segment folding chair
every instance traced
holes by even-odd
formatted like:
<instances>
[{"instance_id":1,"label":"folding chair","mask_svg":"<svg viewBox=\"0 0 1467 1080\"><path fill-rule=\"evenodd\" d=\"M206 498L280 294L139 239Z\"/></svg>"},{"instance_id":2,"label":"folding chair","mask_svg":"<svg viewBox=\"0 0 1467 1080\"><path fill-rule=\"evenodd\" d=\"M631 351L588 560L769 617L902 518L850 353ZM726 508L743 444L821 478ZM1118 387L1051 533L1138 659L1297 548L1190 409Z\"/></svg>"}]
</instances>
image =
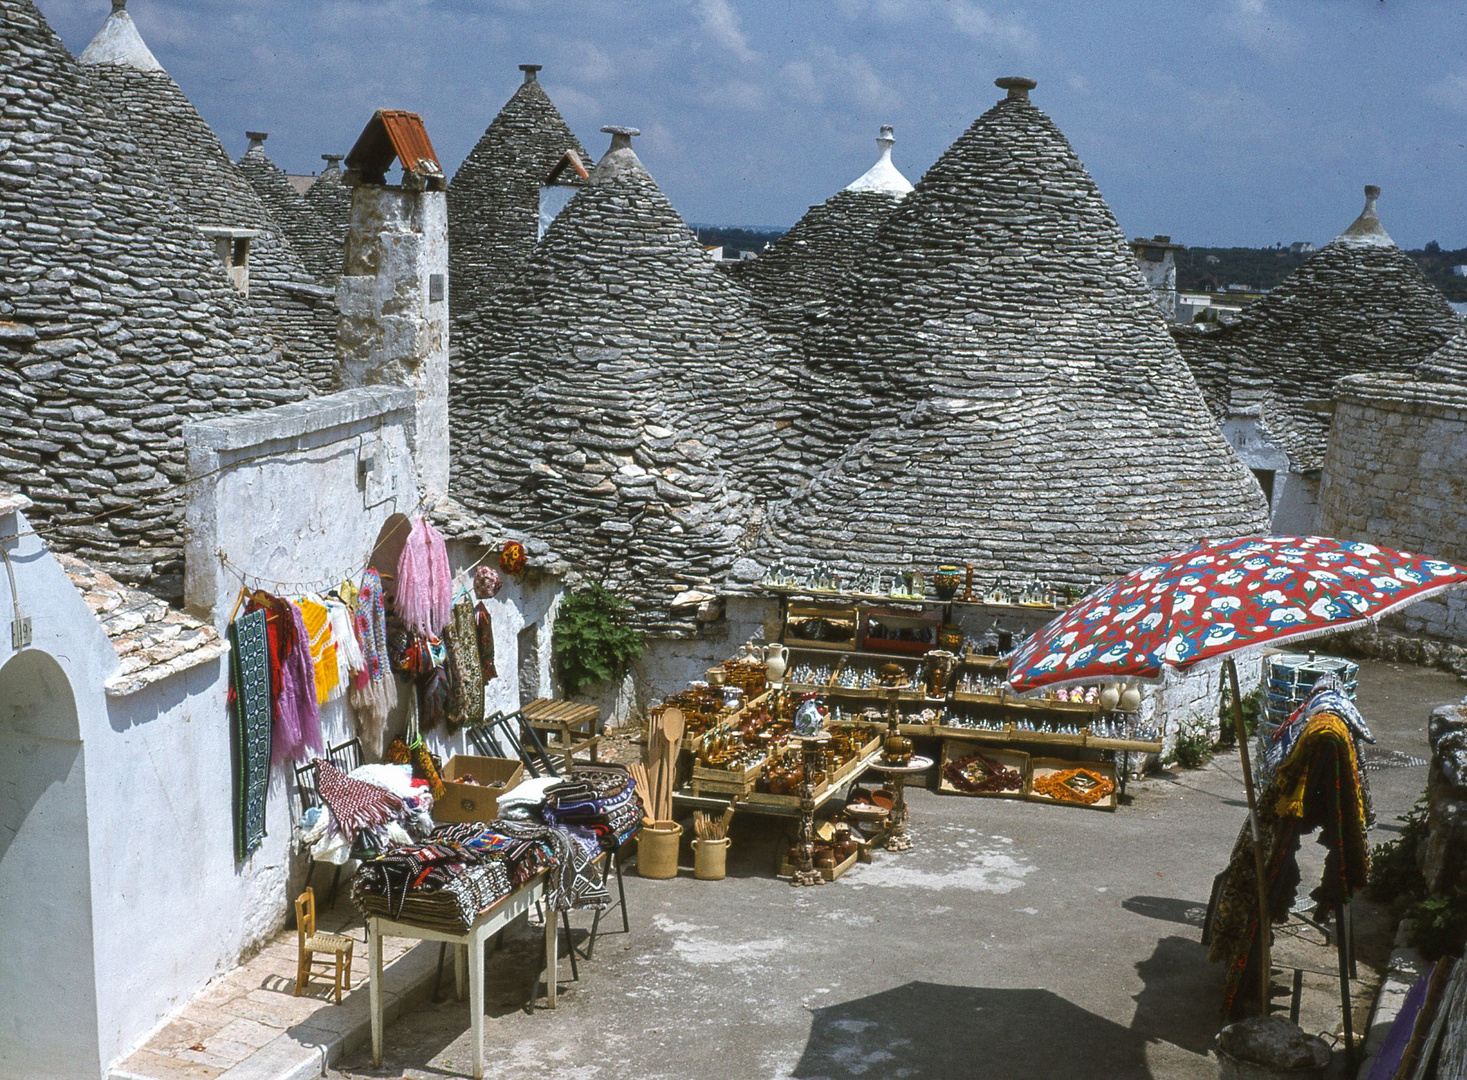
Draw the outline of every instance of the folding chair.
<instances>
[{"instance_id":1,"label":"folding chair","mask_svg":"<svg viewBox=\"0 0 1467 1080\"><path fill-rule=\"evenodd\" d=\"M507 715L496 711L481 724L467 729L470 740L482 756L504 756L506 747L521 759L532 777L561 775L534 728L524 723L519 712Z\"/></svg>"}]
</instances>

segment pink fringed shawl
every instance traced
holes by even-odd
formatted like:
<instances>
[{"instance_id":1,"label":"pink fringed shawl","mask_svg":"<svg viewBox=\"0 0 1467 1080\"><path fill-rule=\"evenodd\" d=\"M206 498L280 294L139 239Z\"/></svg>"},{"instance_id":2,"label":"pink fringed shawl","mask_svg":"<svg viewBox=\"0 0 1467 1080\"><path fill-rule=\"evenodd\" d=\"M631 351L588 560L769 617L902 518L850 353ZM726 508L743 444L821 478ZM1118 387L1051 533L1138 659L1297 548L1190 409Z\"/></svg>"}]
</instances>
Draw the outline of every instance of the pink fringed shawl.
<instances>
[{"instance_id":1,"label":"pink fringed shawl","mask_svg":"<svg viewBox=\"0 0 1467 1080\"><path fill-rule=\"evenodd\" d=\"M272 759L277 764L287 760L305 761L308 750L322 751L314 665L310 656L309 639L300 610L294 603L274 597L277 604L272 610L276 619L289 620L289 640L285 640L283 624L279 654L279 691L275 701L275 720Z\"/></svg>"},{"instance_id":2,"label":"pink fringed shawl","mask_svg":"<svg viewBox=\"0 0 1467 1080\"><path fill-rule=\"evenodd\" d=\"M414 522L398 560L395 605L397 613L409 630L424 636L439 637L451 618L452 587L446 545L440 533L420 515Z\"/></svg>"}]
</instances>

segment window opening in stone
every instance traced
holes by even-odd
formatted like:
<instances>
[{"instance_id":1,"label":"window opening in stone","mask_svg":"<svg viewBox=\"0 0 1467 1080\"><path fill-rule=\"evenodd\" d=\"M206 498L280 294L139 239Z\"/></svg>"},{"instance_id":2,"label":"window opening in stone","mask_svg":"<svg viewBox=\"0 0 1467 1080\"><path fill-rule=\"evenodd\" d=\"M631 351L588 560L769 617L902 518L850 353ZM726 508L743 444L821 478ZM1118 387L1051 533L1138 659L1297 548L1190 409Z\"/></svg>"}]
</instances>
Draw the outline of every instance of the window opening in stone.
<instances>
[{"instance_id":1,"label":"window opening in stone","mask_svg":"<svg viewBox=\"0 0 1467 1080\"><path fill-rule=\"evenodd\" d=\"M1272 508L1275 477L1275 470L1256 469L1251 470L1263 491L1268 505Z\"/></svg>"}]
</instances>

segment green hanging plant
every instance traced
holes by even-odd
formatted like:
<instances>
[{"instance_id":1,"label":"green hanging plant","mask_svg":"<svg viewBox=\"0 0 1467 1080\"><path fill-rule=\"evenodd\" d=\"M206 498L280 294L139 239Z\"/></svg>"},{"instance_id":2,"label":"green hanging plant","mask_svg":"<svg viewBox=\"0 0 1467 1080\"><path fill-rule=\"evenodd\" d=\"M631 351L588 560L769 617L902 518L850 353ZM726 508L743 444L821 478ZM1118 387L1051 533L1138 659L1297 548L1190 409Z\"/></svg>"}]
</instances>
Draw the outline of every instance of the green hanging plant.
<instances>
[{"instance_id":1,"label":"green hanging plant","mask_svg":"<svg viewBox=\"0 0 1467 1080\"><path fill-rule=\"evenodd\" d=\"M556 673L566 693L575 694L587 687L620 678L645 649L644 635L628 624L630 606L600 586L595 584L568 594L562 599L553 628L553 654Z\"/></svg>"}]
</instances>

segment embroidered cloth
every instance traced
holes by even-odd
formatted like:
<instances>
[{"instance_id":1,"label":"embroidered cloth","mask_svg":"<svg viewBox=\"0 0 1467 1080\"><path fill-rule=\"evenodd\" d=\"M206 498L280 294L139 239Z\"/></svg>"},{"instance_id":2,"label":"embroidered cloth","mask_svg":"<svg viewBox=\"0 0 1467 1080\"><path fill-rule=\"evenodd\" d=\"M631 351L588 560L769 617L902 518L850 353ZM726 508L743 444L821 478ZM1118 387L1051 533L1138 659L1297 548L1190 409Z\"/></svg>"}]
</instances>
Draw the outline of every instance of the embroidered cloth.
<instances>
[{"instance_id":1,"label":"embroidered cloth","mask_svg":"<svg viewBox=\"0 0 1467 1080\"><path fill-rule=\"evenodd\" d=\"M266 833L266 807L271 759L272 708L269 663L269 648L264 610L256 610L240 616L229 626L231 689L236 748L235 767L235 857L242 861L257 849Z\"/></svg>"}]
</instances>

